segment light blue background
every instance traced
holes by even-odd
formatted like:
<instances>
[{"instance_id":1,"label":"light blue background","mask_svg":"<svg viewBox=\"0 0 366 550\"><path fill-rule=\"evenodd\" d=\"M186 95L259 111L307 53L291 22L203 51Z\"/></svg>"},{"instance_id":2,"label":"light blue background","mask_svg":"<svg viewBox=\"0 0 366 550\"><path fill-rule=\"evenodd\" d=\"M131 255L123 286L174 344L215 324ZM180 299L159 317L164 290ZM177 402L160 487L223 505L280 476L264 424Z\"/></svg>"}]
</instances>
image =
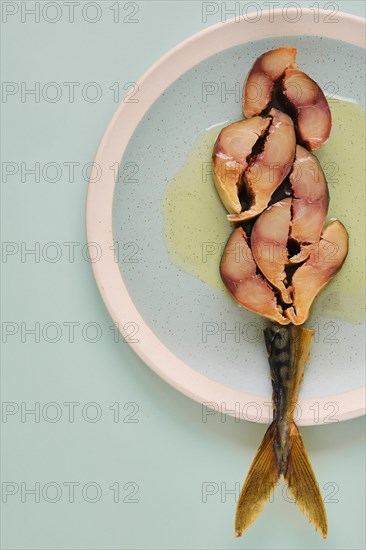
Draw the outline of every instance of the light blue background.
<instances>
[{"instance_id":1,"label":"light blue background","mask_svg":"<svg viewBox=\"0 0 366 550\"><path fill-rule=\"evenodd\" d=\"M109 86L133 82L166 51L190 35L220 20L220 13L202 23L201 2L139 2L138 23L113 23L112 1L100 2L103 17L95 24L85 22L75 8L75 23L68 23L64 5L59 23L34 23L29 15L23 24L18 13L2 24L2 81L28 84L57 82L64 92L59 102L35 101L28 96L24 103L19 92L1 103L3 127L2 162L16 162L20 172L2 181L2 238L20 251L3 259L2 316L3 328L18 330L3 346L2 393L3 407L14 414L2 417L2 490L19 489L2 504L2 548L7 549L247 549L360 549L365 547L364 524L364 440L364 418L340 424L302 429L305 443L326 498L330 535L324 543L294 505L283 499L281 488L247 535L240 540L233 539L234 495L224 493L243 481L265 428L216 414L203 421L201 407L165 384L141 362L125 342L114 342L115 333L94 282L89 264L80 253L85 243L85 202L87 187L81 168L92 161L101 136L117 105ZM59 181L50 183L51 171L38 182L22 171L21 162L28 168L35 164L58 163L63 170ZM79 91L88 82L98 82L103 94L99 102L89 103ZM364 16L362 2L337 2L340 9ZM75 93L75 103L68 101L64 82L81 82ZM41 411L38 423L32 415L21 416L21 412L38 402ZM102 493L98 503L87 502L94 497L93 487L85 494L86 483L95 483ZM21 251L39 242L40 257L22 256ZM62 257L55 263L46 260L56 251L44 245L57 242ZM40 342L23 330L40 322ZM40 483L40 502L23 490ZM74 422L69 421L67 402L76 402ZM66 163L76 162L74 182L69 178ZM69 497L67 482L76 482L74 503ZM119 502L115 502L111 486L118 482L120 487ZM69 338L66 323L76 322L74 339ZM75 243L75 259L71 262L66 243ZM92 323L101 331L100 341L91 344L94 334ZM50 503L57 487L62 491L58 502ZM50 343L56 332L52 322L59 328L59 342ZM202 498L205 482L214 494ZM97 409L102 414L99 421L89 422ZM50 421L56 412L62 416L56 423ZM134 497L128 497L135 486L140 490ZM121 8L121 18L133 11ZM114 417L118 401L120 418ZM97 408L84 405L96 402ZM134 498L139 502L122 502Z\"/></svg>"}]
</instances>

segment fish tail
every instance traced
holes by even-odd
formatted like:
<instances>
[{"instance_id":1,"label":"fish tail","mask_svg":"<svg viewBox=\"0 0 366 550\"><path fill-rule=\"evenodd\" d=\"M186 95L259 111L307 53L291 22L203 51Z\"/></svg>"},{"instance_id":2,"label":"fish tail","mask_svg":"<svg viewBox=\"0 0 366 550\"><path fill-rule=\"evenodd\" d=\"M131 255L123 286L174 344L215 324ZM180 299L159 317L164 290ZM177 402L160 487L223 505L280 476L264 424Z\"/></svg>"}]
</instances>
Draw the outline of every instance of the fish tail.
<instances>
[{"instance_id":1,"label":"fish tail","mask_svg":"<svg viewBox=\"0 0 366 550\"><path fill-rule=\"evenodd\" d=\"M237 505L235 523L235 536L239 537L244 534L262 511L279 481L280 475L280 467L277 460L274 446L276 437L277 425L274 420L267 430L251 466L244 484L241 491Z\"/></svg>"},{"instance_id":2,"label":"fish tail","mask_svg":"<svg viewBox=\"0 0 366 550\"><path fill-rule=\"evenodd\" d=\"M328 529L326 512L317 481L304 446L302 438L295 422L290 423L289 444L290 449L285 460L280 462L276 451L277 439L277 423L275 419L267 430L260 446L253 461L240 494L236 510L235 527L235 536L239 537L245 533L256 519L265 506L278 483L282 473L288 488L289 492L300 509L320 532L322 536L326 539Z\"/></svg>"},{"instance_id":3,"label":"fish tail","mask_svg":"<svg viewBox=\"0 0 366 550\"><path fill-rule=\"evenodd\" d=\"M287 457L286 462L282 470L287 485L290 493L300 510L305 513L309 521L314 524L316 530L319 530L323 538L326 538L328 529L326 512L323 501L315 475L311 465L301 436L296 424L292 422L289 436L290 450Z\"/></svg>"},{"instance_id":4,"label":"fish tail","mask_svg":"<svg viewBox=\"0 0 366 550\"><path fill-rule=\"evenodd\" d=\"M293 419L294 406L297 400L300 385L303 377L305 364L308 359L314 334L312 330L301 327L272 325L265 330L265 338L270 362L273 393L274 420L267 430L254 459L240 494L236 512L235 527L235 534L238 538L249 528L263 509L279 481L283 475L289 491L300 509L321 533L324 539L327 535L327 520L324 505L316 479L308 458L300 433Z\"/></svg>"}]
</instances>

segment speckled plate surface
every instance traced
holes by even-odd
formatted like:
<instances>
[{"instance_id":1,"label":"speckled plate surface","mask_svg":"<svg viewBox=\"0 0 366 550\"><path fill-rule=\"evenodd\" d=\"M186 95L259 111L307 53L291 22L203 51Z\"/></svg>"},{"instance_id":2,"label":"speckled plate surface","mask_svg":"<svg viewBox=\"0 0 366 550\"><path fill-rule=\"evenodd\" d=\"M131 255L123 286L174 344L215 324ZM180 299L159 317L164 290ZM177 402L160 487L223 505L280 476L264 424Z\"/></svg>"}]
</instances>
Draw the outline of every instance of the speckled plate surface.
<instances>
[{"instance_id":1,"label":"speckled plate surface","mask_svg":"<svg viewBox=\"0 0 366 550\"><path fill-rule=\"evenodd\" d=\"M259 422L268 422L270 418L271 387L265 349L261 331L265 324L259 317L238 307L223 289L209 284L175 261L167 245L163 198L170 181L179 171L205 129L241 119L240 95L235 92L256 57L268 49L289 44L298 48L297 63L331 95L348 98L365 108L364 79L363 19L338 13L339 25L312 24L313 12L304 10L302 18L296 25L286 23L277 12L273 25L226 22L200 33L176 48L155 65L139 82L135 102L122 104L109 125L96 157L96 162L102 169L102 182L90 182L87 209L88 240L100 243L103 249L102 259L92 265L100 291L111 315L125 337L142 359L174 387L200 402L238 417ZM299 424L315 424L354 417L364 413L364 324L356 317L342 318L342 296L339 292L338 307L315 307L309 325L316 329L316 339L301 392L298 418ZM208 90L207 83L212 83L211 94L203 94L203 89ZM342 132L342 124L337 125L332 132ZM364 222L360 220L359 232L364 230ZM118 178L114 168L119 164ZM335 40L341 33L343 41Z\"/></svg>"}]
</instances>

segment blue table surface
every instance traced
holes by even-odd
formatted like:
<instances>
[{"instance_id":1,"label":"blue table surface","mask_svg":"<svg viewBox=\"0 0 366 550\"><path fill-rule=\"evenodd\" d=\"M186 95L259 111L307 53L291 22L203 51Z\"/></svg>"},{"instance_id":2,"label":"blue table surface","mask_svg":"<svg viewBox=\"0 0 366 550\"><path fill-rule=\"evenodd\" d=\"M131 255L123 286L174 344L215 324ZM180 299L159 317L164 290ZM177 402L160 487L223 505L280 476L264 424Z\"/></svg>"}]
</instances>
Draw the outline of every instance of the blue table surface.
<instances>
[{"instance_id":1,"label":"blue table surface","mask_svg":"<svg viewBox=\"0 0 366 550\"><path fill-rule=\"evenodd\" d=\"M136 80L152 63L186 37L221 20L222 2L211 2L213 14L202 20L202 1L162 1L118 2L109 0L96 2L1 2L2 80L2 237L3 241L2 334L2 515L1 546L5 549L349 549L365 549L364 513L365 419L302 429L304 439L326 501L330 533L324 542L280 486L259 519L242 539L233 539L233 522L236 496L266 427L238 421L218 414L203 418L201 407L163 382L118 338L96 287L85 251L85 207L88 168L105 128L124 94L123 86ZM319 2L324 6L364 16L364 2ZM301 6L314 6L315 2L301 2ZM235 2L226 2L228 10Z\"/></svg>"}]
</instances>

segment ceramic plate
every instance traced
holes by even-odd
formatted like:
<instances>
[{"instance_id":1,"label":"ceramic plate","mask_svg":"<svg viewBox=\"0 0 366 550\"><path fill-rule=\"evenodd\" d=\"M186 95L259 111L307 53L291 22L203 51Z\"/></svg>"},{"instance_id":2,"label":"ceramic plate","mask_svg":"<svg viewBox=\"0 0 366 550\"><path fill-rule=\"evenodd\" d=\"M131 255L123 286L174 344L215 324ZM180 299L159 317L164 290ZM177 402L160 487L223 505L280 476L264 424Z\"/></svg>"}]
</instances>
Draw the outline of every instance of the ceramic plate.
<instances>
[{"instance_id":1,"label":"ceramic plate","mask_svg":"<svg viewBox=\"0 0 366 550\"><path fill-rule=\"evenodd\" d=\"M272 25L264 15L255 25L244 20L221 23L193 36L168 53L145 74L117 110L106 131L95 158L96 169L91 175L87 203L87 239L102 246L102 257L92 265L99 289L110 314L125 338L144 362L176 389L217 412L227 413L243 419L266 423L271 417L271 386L262 330L265 320L237 306L223 288L217 275L221 247L230 232L230 226L218 201L210 177L210 151L221 126L241 118L241 94L243 81L255 58L267 50L284 45L298 47L297 61L300 67L320 84L328 95L334 112L333 123L334 149L323 159L336 215L349 227L351 238L351 251L339 283L335 281L318 298L307 326L315 328L316 336L301 392L297 416L299 424L308 425L352 418L364 414L364 327L359 306L362 290L358 285L362 272L356 247L364 227L361 197L365 181L355 181L363 155L353 159L351 148L346 154L337 134L360 145L358 106L365 107L364 19L337 13L338 23L328 24L329 13L320 11L318 24L314 24L314 11L303 9L300 20L293 24L285 20L281 10L275 12ZM342 111L341 97L353 102L349 110ZM208 231L208 219L213 231Z\"/></svg>"}]
</instances>

